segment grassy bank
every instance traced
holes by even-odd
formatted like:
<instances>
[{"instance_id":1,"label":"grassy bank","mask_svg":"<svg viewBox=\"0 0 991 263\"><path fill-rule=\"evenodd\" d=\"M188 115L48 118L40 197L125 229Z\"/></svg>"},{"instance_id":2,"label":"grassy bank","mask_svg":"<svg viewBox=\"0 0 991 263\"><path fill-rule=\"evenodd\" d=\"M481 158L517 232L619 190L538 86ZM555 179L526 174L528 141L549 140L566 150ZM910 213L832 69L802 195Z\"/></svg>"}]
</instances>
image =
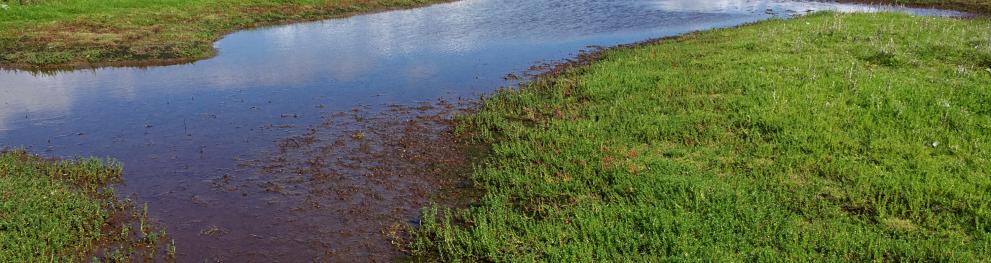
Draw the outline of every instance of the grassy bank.
<instances>
[{"instance_id":1,"label":"grassy bank","mask_svg":"<svg viewBox=\"0 0 991 263\"><path fill-rule=\"evenodd\" d=\"M921 7L945 9L951 9L976 13L976 14L991 15L991 1L983 0L839 0L842 2L853 2L871 4L882 4L901 5L917 7Z\"/></svg>"},{"instance_id":2,"label":"grassy bank","mask_svg":"<svg viewBox=\"0 0 991 263\"><path fill-rule=\"evenodd\" d=\"M479 113L464 117L461 130L493 145L491 154L472 176L485 195L475 207L447 212L430 210L409 246L419 256L455 260L531 261L671 260L732 261L923 261L978 262L991 260L991 22L922 17L899 14L843 14L825 13L784 21L779 20L688 35L641 46L606 51L600 61L536 81L518 91L503 91L485 100Z\"/></svg>"},{"instance_id":3,"label":"grassy bank","mask_svg":"<svg viewBox=\"0 0 991 263\"><path fill-rule=\"evenodd\" d=\"M235 30L259 26L346 16L366 12L396 8L408 8L446 0L172 0L34 0L22 5L17 1L7 2L8 7L0 10L0 67L40 68L88 67L97 65L175 63L210 57L215 53L212 43L224 35Z\"/></svg>"},{"instance_id":4,"label":"grassy bank","mask_svg":"<svg viewBox=\"0 0 991 263\"><path fill-rule=\"evenodd\" d=\"M122 169L119 163L94 159L69 160L59 161L38 158L21 151L5 151L0 154L0 250L0 262L71 262L95 256L117 262L124 262L137 255L144 257L155 257L155 249L164 238L165 232L157 232L147 220L147 214L132 213L130 204L117 199L109 185L120 180ZM170 257L175 248L171 247L160 253L159 258ZM136 219L140 229L131 229L132 219Z\"/></svg>"}]
</instances>

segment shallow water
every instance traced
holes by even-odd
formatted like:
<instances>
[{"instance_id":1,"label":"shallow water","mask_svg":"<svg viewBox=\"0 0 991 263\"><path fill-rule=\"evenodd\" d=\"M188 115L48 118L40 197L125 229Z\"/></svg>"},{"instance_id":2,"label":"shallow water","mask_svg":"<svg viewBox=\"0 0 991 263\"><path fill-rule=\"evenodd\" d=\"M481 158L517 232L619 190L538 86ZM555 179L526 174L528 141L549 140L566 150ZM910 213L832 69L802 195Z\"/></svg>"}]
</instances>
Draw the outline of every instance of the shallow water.
<instances>
[{"instance_id":1,"label":"shallow water","mask_svg":"<svg viewBox=\"0 0 991 263\"><path fill-rule=\"evenodd\" d=\"M469 0L421 8L238 32L216 43L218 57L190 64L144 68L111 68L43 74L20 71L0 71L0 147L23 147L41 155L114 157L125 163L125 183L119 190L149 204L151 215L164 224L178 245L179 260L236 260L243 259L293 261L308 259L388 259L397 255L380 236L368 236L376 225L355 223L337 209L312 208L300 213L299 202L312 202L312 196L297 197L265 190L264 172L244 164L274 155L283 139L304 134L315 127L344 133L344 126L325 125L327 115L359 108L366 112L384 109L391 104L413 104L440 99L476 98L513 82L503 79L509 73L518 73L537 63L569 58L590 46L609 46L719 27L728 27L775 17L786 17L822 10L857 11L895 10L927 15L961 15L955 12L798 1L742 0L583 0ZM406 210L399 216L415 220L415 213ZM321 204L333 206L333 201L319 200Z\"/></svg>"}]
</instances>

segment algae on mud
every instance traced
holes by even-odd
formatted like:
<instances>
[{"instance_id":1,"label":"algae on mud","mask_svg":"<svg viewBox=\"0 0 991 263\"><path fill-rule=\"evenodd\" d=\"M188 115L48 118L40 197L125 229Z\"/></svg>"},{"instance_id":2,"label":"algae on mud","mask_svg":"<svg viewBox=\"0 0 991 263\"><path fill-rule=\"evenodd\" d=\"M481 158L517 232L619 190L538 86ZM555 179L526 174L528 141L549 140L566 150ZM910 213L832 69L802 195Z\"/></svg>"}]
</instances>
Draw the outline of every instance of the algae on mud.
<instances>
[{"instance_id":1,"label":"algae on mud","mask_svg":"<svg viewBox=\"0 0 991 263\"><path fill-rule=\"evenodd\" d=\"M485 100L480 112L462 117L460 130L492 145L492 152L471 177L486 192L476 206L456 210L428 209L408 246L417 256L454 261L590 261L615 260L792 261L979 261L991 259L991 120L991 26L991 20L920 17L892 13L870 14L819 13L791 20L775 20L734 28L701 32L638 46L604 51L600 61L541 78L517 90L502 91Z\"/></svg>"},{"instance_id":2,"label":"algae on mud","mask_svg":"<svg viewBox=\"0 0 991 263\"><path fill-rule=\"evenodd\" d=\"M156 0L146 1L124 0L45 0L10 3L6 9L0 9L0 67L34 69L81 68L114 65L145 65L181 63L214 56L213 43L225 34L241 29L277 24L340 17L388 9L416 7L448 0L305 0L289 1L267 0Z\"/></svg>"}]
</instances>

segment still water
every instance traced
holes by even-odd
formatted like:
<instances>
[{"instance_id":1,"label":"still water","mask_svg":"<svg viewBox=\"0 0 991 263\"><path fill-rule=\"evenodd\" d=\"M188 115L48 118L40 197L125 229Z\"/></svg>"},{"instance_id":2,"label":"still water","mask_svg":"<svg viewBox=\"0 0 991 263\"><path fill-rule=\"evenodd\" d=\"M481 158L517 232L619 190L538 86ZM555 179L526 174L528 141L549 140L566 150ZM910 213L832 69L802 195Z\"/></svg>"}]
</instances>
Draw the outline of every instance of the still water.
<instances>
[{"instance_id":1,"label":"still water","mask_svg":"<svg viewBox=\"0 0 991 263\"><path fill-rule=\"evenodd\" d=\"M298 201L264 191L265 186L242 174L244 161L262 158L274 151L279 140L304 133L328 115L357 108L374 110L392 104L413 104L440 99L476 98L511 83L503 78L539 63L569 58L591 46L611 46L712 28L729 27L775 17L789 17L815 11L899 11L925 15L954 16L957 12L802 1L759 0L467 0L409 10L393 11L346 18L244 31L229 35L214 45L220 51L217 57L189 64L143 68L107 68L43 74L20 71L0 71L0 147L20 147L41 155L58 157L91 156L119 158L125 165L125 183L118 190L149 206L151 215L164 225L177 243L179 260L227 260L298 261L306 259L389 259L398 255L380 235L376 224L356 224L334 209L312 209L300 214ZM231 180L243 187L222 187L215 182ZM415 209L406 209L401 215L415 221Z\"/></svg>"}]
</instances>

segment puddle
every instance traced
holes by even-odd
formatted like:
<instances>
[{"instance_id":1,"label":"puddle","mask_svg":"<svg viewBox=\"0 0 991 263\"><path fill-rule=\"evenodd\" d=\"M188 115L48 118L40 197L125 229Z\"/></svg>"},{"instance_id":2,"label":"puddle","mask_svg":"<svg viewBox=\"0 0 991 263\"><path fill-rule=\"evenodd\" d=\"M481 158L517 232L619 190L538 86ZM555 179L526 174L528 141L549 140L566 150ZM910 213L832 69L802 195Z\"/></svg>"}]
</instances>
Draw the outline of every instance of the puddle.
<instances>
[{"instance_id":1,"label":"puddle","mask_svg":"<svg viewBox=\"0 0 991 263\"><path fill-rule=\"evenodd\" d=\"M178 261L294 261L356 259L384 262L402 254L391 247L386 234L398 223L416 224L416 210L441 188L461 184L454 179L430 176L436 169L455 165L436 161L463 162L463 149L439 149L445 129L446 116L460 105L518 80L504 78L507 73L524 73L531 65L573 57L590 46L610 46L711 28L733 26L775 17L787 17L819 10L862 11L896 10L926 15L961 15L955 12L800 1L694 0L583 1L565 0L468 0L422 8L238 32L218 41L219 56L190 64L145 68L111 68L50 73L0 71L0 147L22 147L45 156L93 156L118 158L125 164L124 184L118 191L148 205L150 216L163 223L176 242ZM424 119L411 125L408 120L418 115ZM425 101L432 107L416 108ZM399 160L378 163L369 160Z\"/></svg>"}]
</instances>

